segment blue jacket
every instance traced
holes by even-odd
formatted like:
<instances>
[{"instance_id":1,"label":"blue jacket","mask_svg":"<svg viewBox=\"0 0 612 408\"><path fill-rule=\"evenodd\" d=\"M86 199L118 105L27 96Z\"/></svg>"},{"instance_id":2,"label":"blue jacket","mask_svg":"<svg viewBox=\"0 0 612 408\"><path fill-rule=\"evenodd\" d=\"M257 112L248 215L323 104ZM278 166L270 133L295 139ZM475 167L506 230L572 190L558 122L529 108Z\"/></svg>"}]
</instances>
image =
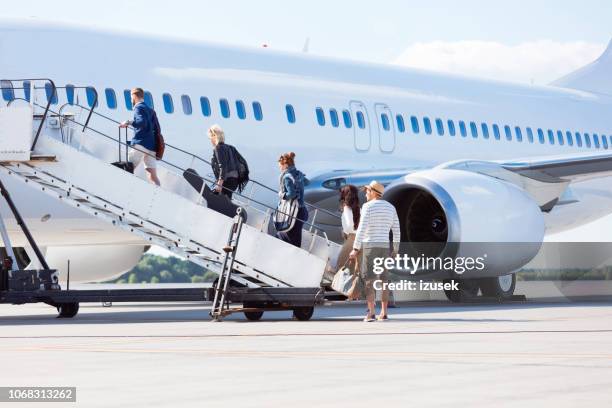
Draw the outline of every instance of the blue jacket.
<instances>
[{"instance_id":1,"label":"blue jacket","mask_svg":"<svg viewBox=\"0 0 612 408\"><path fill-rule=\"evenodd\" d=\"M157 125L155 118L155 112L142 101L134 106L134 118L132 123L131 123L134 129L134 135L131 141L131 146L138 144L152 151L156 151L156 144L155 129Z\"/></svg>"},{"instance_id":2,"label":"blue jacket","mask_svg":"<svg viewBox=\"0 0 612 408\"><path fill-rule=\"evenodd\" d=\"M286 200L297 198L300 207L305 207L304 198L304 190L305 178L304 174L295 168L295 166L289 166L281 175L281 198L288 199Z\"/></svg>"}]
</instances>

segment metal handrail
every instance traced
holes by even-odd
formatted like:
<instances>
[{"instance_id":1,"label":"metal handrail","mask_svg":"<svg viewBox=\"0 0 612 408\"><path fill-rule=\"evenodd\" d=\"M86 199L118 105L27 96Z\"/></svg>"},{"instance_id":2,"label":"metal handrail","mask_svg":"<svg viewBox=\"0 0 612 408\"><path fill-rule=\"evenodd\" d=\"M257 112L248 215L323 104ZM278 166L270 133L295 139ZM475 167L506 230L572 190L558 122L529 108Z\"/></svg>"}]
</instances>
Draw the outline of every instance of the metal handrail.
<instances>
[{"instance_id":1,"label":"metal handrail","mask_svg":"<svg viewBox=\"0 0 612 408\"><path fill-rule=\"evenodd\" d=\"M33 151L35 147L39 137L42 130L43 125L46 120L50 107L52 101L54 96L57 95L56 86L53 80L46 78L19 78L15 79L1 79L0 82L5 81L11 83L11 89L14 90L13 81L27 81L31 83L34 81L45 81L51 83L52 90L51 97L47 97L47 104L41 121L38 128L32 144L31 149ZM32 99L32 94L29 98ZM22 87L18 89L23 89Z\"/></svg>"},{"instance_id":2,"label":"metal handrail","mask_svg":"<svg viewBox=\"0 0 612 408\"><path fill-rule=\"evenodd\" d=\"M83 132L87 129L114 142L118 141L119 145L125 146L127 148L132 146L104 133L88 126L86 127L81 123L71 118L67 118L67 120L83 127ZM236 191L233 194L246 199L250 202L252 202L272 211L278 212L285 215L290 215L257 200L248 197ZM315 236L319 231L328 243L329 241L326 232L307 220L299 220L304 222L305 225L315 229ZM164 163L173 168L182 172L188 171L188 170L162 159L156 161ZM203 176L194 174L194 176L198 177L204 182L214 183L214 181ZM49 109L50 112L59 115L59 112ZM155 158L153 155L143 152L145 154ZM222 186L223 189L230 190ZM35 103L34 104L38 106L42 106ZM74 105L81 107L80 105Z\"/></svg>"},{"instance_id":3,"label":"metal handrail","mask_svg":"<svg viewBox=\"0 0 612 408\"><path fill-rule=\"evenodd\" d=\"M211 162L193 153L187 151L176 146L170 144L166 142L165 144L166 148L169 148L185 154L203 162L210 166ZM305 202L306 206L314 210L315 213L324 213L338 220L341 218L339 215L310 203ZM261 187L275 194L278 194L278 190L276 190L254 179L250 179L249 182L256 185ZM118 125L120 124L120 122L110 117L99 112L91 112L94 114L102 118L112 122ZM71 105L81 107L83 110L88 108L77 103ZM130 125L129 128L134 129Z\"/></svg>"}]
</instances>

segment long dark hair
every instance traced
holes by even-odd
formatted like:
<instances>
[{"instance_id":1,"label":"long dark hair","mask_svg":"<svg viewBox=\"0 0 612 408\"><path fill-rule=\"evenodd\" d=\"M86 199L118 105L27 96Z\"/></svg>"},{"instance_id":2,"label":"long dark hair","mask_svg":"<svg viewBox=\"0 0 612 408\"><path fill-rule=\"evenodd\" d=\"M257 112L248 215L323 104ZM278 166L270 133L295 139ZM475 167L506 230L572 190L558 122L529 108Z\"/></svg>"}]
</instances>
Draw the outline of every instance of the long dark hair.
<instances>
[{"instance_id":1,"label":"long dark hair","mask_svg":"<svg viewBox=\"0 0 612 408\"><path fill-rule=\"evenodd\" d=\"M358 190L356 186L348 184L344 186L340 189L340 200L341 206L348 206L352 210L354 226L354 229L357 229L359 224L360 218L360 210L358 194Z\"/></svg>"}]
</instances>

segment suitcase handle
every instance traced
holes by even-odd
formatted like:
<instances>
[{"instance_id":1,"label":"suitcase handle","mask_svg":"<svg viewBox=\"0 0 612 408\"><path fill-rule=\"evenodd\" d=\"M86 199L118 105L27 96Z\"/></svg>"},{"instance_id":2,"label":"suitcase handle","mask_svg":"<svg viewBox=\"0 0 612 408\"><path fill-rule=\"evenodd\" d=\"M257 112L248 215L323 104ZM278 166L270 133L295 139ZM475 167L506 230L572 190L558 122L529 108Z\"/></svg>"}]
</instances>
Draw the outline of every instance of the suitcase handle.
<instances>
[{"instance_id":1,"label":"suitcase handle","mask_svg":"<svg viewBox=\"0 0 612 408\"><path fill-rule=\"evenodd\" d=\"M118 127L118 161L121 162L121 127ZM125 147L125 154L126 162L128 162L128 129L126 126L125 131L125 142L126 140Z\"/></svg>"}]
</instances>

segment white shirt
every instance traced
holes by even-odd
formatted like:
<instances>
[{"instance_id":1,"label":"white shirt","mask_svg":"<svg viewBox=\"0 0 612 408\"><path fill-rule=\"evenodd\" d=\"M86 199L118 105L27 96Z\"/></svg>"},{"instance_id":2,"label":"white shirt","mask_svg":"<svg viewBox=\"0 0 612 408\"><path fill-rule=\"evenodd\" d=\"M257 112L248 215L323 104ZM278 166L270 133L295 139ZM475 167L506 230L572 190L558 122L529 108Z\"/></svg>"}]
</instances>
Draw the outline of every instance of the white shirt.
<instances>
[{"instance_id":1,"label":"white shirt","mask_svg":"<svg viewBox=\"0 0 612 408\"><path fill-rule=\"evenodd\" d=\"M348 206L344 206L343 209L341 220L342 220L342 227L343 233L347 235L356 233L355 227L354 229L353 213L352 209Z\"/></svg>"},{"instance_id":2,"label":"white shirt","mask_svg":"<svg viewBox=\"0 0 612 408\"><path fill-rule=\"evenodd\" d=\"M379 199L369 201L362 206L360 223L359 223L353 247L356 249L362 249L362 243L370 243L376 246L388 247L389 241L389 231L393 232L394 251L398 251L400 239L400 228L399 221L395 207L387 201Z\"/></svg>"}]
</instances>

